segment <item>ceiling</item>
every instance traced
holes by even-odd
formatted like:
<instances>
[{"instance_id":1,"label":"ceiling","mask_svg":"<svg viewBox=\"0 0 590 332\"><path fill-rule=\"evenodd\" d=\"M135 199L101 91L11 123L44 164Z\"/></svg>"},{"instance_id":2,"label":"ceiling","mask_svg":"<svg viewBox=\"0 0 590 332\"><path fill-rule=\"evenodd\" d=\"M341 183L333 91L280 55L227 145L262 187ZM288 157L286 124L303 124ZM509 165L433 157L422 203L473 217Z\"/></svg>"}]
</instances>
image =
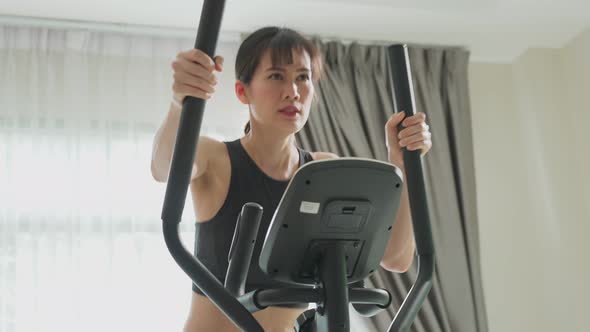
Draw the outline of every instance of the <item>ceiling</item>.
<instances>
[{"instance_id":1,"label":"ceiling","mask_svg":"<svg viewBox=\"0 0 590 332\"><path fill-rule=\"evenodd\" d=\"M490 62L510 62L527 49L535 47L559 48L590 26L590 0L564 0L560 1L534 0L415 0L411 1L389 0L227 0L221 29L226 35L250 31L264 25L278 25L291 27L305 33L333 39L357 40L367 42L410 42L424 44L464 46L470 50L472 60ZM46 18L126 25L139 25L159 28L196 29L203 0L1 0L0 5L0 15L9 16Z\"/></svg>"}]
</instances>

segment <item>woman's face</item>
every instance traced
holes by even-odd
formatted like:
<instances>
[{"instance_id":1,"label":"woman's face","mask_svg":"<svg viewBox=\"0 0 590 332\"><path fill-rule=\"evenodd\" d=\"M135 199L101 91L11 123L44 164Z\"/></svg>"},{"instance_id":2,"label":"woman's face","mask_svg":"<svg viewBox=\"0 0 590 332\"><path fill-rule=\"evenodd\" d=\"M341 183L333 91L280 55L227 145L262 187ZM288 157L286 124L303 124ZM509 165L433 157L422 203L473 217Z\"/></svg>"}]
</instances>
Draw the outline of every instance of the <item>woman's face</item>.
<instances>
[{"instance_id":1,"label":"woman's face","mask_svg":"<svg viewBox=\"0 0 590 332\"><path fill-rule=\"evenodd\" d=\"M292 50L292 63L288 64L273 66L270 53L267 49L254 73L252 80L248 86L243 86L246 99L240 98L244 102L250 104L251 117L258 126L290 134L295 133L302 129L308 118L314 92L314 88L311 75L311 59L307 52Z\"/></svg>"}]
</instances>

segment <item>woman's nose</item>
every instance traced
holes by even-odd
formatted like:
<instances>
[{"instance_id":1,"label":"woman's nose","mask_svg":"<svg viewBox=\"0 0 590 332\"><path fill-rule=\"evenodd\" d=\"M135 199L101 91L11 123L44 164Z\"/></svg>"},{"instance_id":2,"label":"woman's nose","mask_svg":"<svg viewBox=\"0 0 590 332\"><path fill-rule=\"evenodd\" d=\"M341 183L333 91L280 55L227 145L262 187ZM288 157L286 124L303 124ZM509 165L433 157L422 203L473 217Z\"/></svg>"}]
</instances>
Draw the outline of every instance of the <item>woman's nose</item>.
<instances>
[{"instance_id":1,"label":"woman's nose","mask_svg":"<svg viewBox=\"0 0 590 332\"><path fill-rule=\"evenodd\" d=\"M296 83L290 83L292 84L287 84L287 87L285 88L284 95L284 99L292 99L296 100L300 98L300 96L297 85Z\"/></svg>"}]
</instances>

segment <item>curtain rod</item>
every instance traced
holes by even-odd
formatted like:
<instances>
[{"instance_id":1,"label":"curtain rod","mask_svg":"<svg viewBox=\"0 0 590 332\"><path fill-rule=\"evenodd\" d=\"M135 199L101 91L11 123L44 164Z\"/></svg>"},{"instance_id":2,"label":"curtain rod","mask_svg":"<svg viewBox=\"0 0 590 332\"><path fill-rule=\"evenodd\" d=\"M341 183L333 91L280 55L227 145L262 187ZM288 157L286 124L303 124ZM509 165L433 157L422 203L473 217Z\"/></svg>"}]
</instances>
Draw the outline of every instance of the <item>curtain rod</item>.
<instances>
[{"instance_id":1,"label":"curtain rod","mask_svg":"<svg viewBox=\"0 0 590 332\"><path fill-rule=\"evenodd\" d=\"M68 19L62 19L8 15L4 15L0 14L0 25L5 25L35 27L66 29L71 29L139 35L180 38L194 38L196 33L196 29L167 27L125 23L110 23L89 21ZM333 41L337 41L346 44L357 43L363 45L390 45L398 42L383 40L358 40L333 36L326 36L304 33L307 37L316 38L326 42ZM225 31L221 30L219 37L220 42L234 42L238 43L242 40L241 36L249 32L229 31ZM446 47L467 49L463 46L441 45L422 45L415 43L409 43L417 46L438 47Z\"/></svg>"},{"instance_id":2,"label":"curtain rod","mask_svg":"<svg viewBox=\"0 0 590 332\"><path fill-rule=\"evenodd\" d=\"M36 17L5 15L0 15L0 25L6 25L32 27L84 30L92 31L118 33L137 35L143 35L165 37L190 38L195 38L197 27L193 29L157 26L123 23L109 23L67 19L60 19ZM219 40L223 42L240 42L240 32L224 31L220 31Z\"/></svg>"},{"instance_id":3,"label":"curtain rod","mask_svg":"<svg viewBox=\"0 0 590 332\"><path fill-rule=\"evenodd\" d=\"M69 19L62 19L8 15L0 15L0 24L16 26L38 27L64 29L72 29L107 32L168 37L194 38L197 29L180 28L124 23L110 23ZM326 36L304 33L308 37L316 37L323 41L338 41L345 44L356 43L362 44L385 45L391 44L391 41L379 40L357 40L332 36ZM219 40L227 42L240 42L242 34L246 34L249 32L233 31L222 31L220 33Z\"/></svg>"}]
</instances>

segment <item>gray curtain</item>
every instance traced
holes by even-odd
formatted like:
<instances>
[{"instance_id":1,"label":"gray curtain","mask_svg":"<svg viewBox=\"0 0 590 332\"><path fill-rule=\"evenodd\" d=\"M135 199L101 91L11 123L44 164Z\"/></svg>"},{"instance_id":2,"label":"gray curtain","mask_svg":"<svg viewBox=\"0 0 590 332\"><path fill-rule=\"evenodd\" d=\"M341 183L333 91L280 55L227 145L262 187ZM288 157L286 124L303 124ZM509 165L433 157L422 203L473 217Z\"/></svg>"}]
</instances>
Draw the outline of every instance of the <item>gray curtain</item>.
<instances>
[{"instance_id":1,"label":"gray curtain","mask_svg":"<svg viewBox=\"0 0 590 332\"><path fill-rule=\"evenodd\" d=\"M428 332L445 331L461 332L488 331L480 273L479 248L469 96L467 82L468 51L458 48L433 48L416 46L410 48L410 53L417 111L425 111L433 136L433 148L424 160L424 166L437 262L432 290L412 327L412 331ZM341 155L387 160L384 125L393 112L390 72L385 46L344 45L338 42L323 43L315 40L325 58L325 75L317 87L317 98L307 125L298 135L299 144L304 148L313 151L329 151ZM395 299L389 309L369 319L376 332L386 330L416 277L416 261L407 273L395 274L382 269L370 277L369 286L387 288Z\"/></svg>"}]
</instances>

